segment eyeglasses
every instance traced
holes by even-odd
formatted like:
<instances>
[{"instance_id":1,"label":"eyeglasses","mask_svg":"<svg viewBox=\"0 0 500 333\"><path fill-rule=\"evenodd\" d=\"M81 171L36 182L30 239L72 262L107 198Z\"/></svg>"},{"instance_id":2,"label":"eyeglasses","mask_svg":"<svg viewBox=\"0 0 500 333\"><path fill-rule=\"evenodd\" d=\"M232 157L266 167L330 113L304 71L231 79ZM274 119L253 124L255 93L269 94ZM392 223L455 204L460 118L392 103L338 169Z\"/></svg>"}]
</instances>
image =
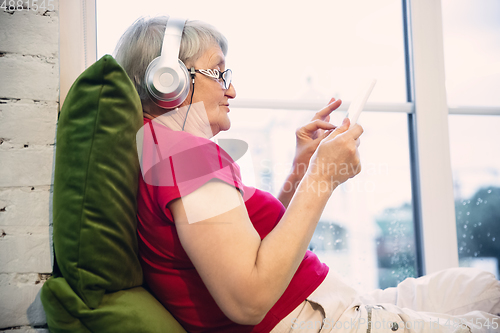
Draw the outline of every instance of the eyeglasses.
<instances>
[{"instance_id":1,"label":"eyeglasses","mask_svg":"<svg viewBox=\"0 0 500 333\"><path fill-rule=\"evenodd\" d=\"M198 69L200 70L195 69L194 71L201 74L214 79L219 80L219 81L224 89L229 89L232 79L232 71L229 69L224 70L226 71L221 72L217 69Z\"/></svg>"}]
</instances>

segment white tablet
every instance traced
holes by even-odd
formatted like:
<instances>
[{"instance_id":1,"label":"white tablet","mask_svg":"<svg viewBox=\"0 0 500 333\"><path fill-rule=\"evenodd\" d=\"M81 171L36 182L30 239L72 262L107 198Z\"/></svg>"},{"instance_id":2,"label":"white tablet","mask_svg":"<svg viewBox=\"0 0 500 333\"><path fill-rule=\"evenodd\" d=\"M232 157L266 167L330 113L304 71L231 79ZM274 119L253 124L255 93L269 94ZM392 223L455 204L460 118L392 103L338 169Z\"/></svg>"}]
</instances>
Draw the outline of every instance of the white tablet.
<instances>
[{"instance_id":1,"label":"white tablet","mask_svg":"<svg viewBox=\"0 0 500 333\"><path fill-rule=\"evenodd\" d=\"M376 83L376 79L372 79L369 83L352 102L349 107L346 115L350 120L351 126L357 123L357 121Z\"/></svg>"}]
</instances>

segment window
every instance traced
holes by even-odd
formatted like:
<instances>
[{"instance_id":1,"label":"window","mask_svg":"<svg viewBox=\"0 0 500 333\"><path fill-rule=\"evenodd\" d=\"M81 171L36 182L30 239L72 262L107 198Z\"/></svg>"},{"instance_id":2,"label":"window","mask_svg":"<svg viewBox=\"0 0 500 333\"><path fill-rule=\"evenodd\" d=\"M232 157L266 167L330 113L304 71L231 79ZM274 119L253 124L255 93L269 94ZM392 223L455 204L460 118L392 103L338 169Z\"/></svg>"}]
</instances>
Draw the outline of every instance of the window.
<instances>
[{"instance_id":1,"label":"window","mask_svg":"<svg viewBox=\"0 0 500 333\"><path fill-rule=\"evenodd\" d=\"M458 250L461 266L467 266L478 267L490 271L499 277L500 257L500 157L496 152L500 151L500 135L498 131L500 120L500 116L450 115L450 138L453 173L454 179Z\"/></svg>"},{"instance_id":2,"label":"window","mask_svg":"<svg viewBox=\"0 0 500 333\"><path fill-rule=\"evenodd\" d=\"M406 102L403 38L401 4L399 0L361 0L324 2L319 0L291 3L284 1L254 1L251 6L223 1L211 1L209 6L205 1L171 2L148 0L142 1L140 7L133 2L99 0L97 4L98 36L98 57L112 52L121 34L141 15L170 15L203 20L217 27L229 39L228 67L233 68L234 82L241 100L253 99L292 100L315 100L324 103L331 97L341 97L348 101L357 93L359 84L373 77L379 78L370 102Z\"/></svg>"},{"instance_id":3,"label":"window","mask_svg":"<svg viewBox=\"0 0 500 333\"><path fill-rule=\"evenodd\" d=\"M498 91L500 87L500 2L496 0L442 0L446 75L447 94L449 105L454 106L464 105L481 106L500 106L500 95Z\"/></svg>"}]
</instances>

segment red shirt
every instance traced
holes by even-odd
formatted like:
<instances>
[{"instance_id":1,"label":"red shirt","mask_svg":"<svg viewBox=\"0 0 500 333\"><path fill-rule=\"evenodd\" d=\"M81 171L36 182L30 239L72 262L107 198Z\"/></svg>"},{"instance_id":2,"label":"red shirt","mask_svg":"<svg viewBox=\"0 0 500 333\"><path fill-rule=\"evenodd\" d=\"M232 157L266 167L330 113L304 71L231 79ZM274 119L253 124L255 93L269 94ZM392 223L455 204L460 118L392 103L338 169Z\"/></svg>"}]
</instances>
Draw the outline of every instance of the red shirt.
<instances>
[{"instance_id":1,"label":"red shirt","mask_svg":"<svg viewBox=\"0 0 500 333\"><path fill-rule=\"evenodd\" d=\"M194 191L211 179L217 178L235 187L242 193L251 222L262 239L276 226L285 212L285 206L268 192L242 185L239 167L224 150L210 140L179 131L173 131L162 125L145 119L145 125L138 134L138 144L141 161L142 174L139 181L138 202L138 231L139 253L145 281L156 297L188 332L268 332L280 321L301 303L318 287L327 275L328 267L320 262L314 253L307 251L303 260L285 292L260 323L254 326L236 324L224 315L208 291L182 246L178 237L173 217L166 205L171 201Z\"/></svg>"}]
</instances>

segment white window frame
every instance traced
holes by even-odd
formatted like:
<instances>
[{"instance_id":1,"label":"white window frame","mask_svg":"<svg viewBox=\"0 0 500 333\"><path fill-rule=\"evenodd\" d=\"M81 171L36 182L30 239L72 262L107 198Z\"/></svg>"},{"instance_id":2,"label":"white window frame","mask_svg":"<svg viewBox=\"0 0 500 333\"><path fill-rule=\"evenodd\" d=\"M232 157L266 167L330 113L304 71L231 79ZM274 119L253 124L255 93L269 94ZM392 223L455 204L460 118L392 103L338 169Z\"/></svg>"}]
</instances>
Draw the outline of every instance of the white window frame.
<instances>
[{"instance_id":1,"label":"white window frame","mask_svg":"<svg viewBox=\"0 0 500 333\"><path fill-rule=\"evenodd\" d=\"M448 122L448 114L500 115L500 107L448 107L446 93L441 0L402 0L403 7L407 69L407 81L408 103L368 103L365 109L369 112L395 112L408 114L410 151L412 168L413 201L416 236L419 250L418 257L419 275L432 273L447 268L459 266L451 161ZM69 88L79 74L97 59L96 12L96 0L60 1L60 49L61 105ZM325 106L321 103L278 100L238 99L231 102L233 107L298 110L316 110ZM347 110L349 103L344 103L339 110Z\"/></svg>"},{"instance_id":2,"label":"white window frame","mask_svg":"<svg viewBox=\"0 0 500 333\"><path fill-rule=\"evenodd\" d=\"M61 107L67 94L72 84L83 71L97 60L96 0L73 0L69 1L59 1L59 17L60 39L59 43L60 79L60 105Z\"/></svg>"},{"instance_id":3,"label":"white window frame","mask_svg":"<svg viewBox=\"0 0 500 333\"><path fill-rule=\"evenodd\" d=\"M420 233L420 243L423 254L423 274L429 274L447 268L459 266L457 240L453 182L451 164L448 125L448 112L445 81L444 54L441 4L441 0L425 0L409 1L405 3L407 10L406 17L409 23L410 58L412 92L415 108L415 112L410 120L414 137L412 139L414 145L413 149L415 166L413 176L416 180L413 184L418 203L416 208L419 212L420 221L417 229Z\"/></svg>"}]
</instances>

